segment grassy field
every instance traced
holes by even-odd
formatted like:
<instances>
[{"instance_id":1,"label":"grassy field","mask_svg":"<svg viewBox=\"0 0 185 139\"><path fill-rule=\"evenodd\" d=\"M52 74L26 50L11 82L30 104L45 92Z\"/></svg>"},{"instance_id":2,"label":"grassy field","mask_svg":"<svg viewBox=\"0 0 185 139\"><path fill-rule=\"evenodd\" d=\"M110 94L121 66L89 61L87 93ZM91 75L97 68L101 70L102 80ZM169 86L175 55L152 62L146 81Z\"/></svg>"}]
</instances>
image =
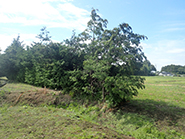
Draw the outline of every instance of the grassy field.
<instances>
[{"instance_id":1,"label":"grassy field","mask_svg":"<svg viewBox=\"0 0 185 139\"><path fill-rule=\"evenodd\" d=\"M85 102L72 100L70 96L61 94L61 92L52 90L46 90L23 84L8 84L0 89L0 137L9 139L16 138L72 138L116 138L123 139L121 138L153 139L185 139L185 78L181 77L160 77L156 76L154 77L146 77L145 86L147 87L143 90L140 90L138 96L134 97L132 101L118 108L114 108L110 109L106 107L106 104L98 103L91 105L91 102Z\"/></svg>"}]
</instances>

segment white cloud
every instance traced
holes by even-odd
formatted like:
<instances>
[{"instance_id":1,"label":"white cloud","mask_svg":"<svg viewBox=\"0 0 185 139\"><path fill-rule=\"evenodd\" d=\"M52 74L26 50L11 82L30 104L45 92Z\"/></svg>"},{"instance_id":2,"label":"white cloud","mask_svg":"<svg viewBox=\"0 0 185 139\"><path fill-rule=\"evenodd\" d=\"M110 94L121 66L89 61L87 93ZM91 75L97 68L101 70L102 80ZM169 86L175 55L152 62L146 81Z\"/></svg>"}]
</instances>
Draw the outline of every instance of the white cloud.
<instances>
[{"instance_id":1,"label":"white cloud","mask_svg":"<svg viewBox=\"0 0 185 139\"><path fill-rule=\"evenodd\" d=\"M183 20L175 21L177 20L173 21L175 20L171 21L166 21L161 24L162 30L161 28L160 33L167 33L180 31L184 31L185 29L185 24Z\"/></svg>"},{"instance_id":2,"label":"white cloud","mask_svg":"<svg viewBox=\"0 0 185 139\"><path fill-rule=\"evenodd\" d=\"M22 26L30 28L34 26L45 26L48 28L56 28L58 27L72 30L75 29L78 31L83 31L85 28L90 18L90 12L84 9L76 7L72 3L73 0L3 0L5 1L0 1L0 24L1 28L0 30L1 32L0 37L3 42L2 41L0 47L4 52L5 48L11 44L12 40L18 36L18 33L20 33L20 39L25 41L23 42L29 45L32 41L35 41L35 34L29 34L21 33L21 26ZM8 25L8 27L3 27L4 24Z\"/></svg>"},{"instance_id":3,"label":"white cloud","mask_svg":"<svg viewBox=\"0 0 185 139\"><path fill-rule=\"evenodd\" d=\"M177 48L169 50L168 49L167 53L176 54L185 52L185 47L184 49L182 48Z\"/></svg>"},{"instance_id":4,"label":"white cloud","mask_svg":"<svg viewBox=\"0 0 185 139\"><path fill-rule=\"evenodd\" d=\"M163 31L164 32L169 32L180 31L184 31L185 29L184 27L173 27L175 28L171 27L173 28L168 28Z\"/></svg>"},{"instance_id":5,"label":"white cloud","mask_svg":"<svg viewBox=\"0 0 185 139\"><path fill-rule=\"evenodd\" d=\"M6 48L6 47L10 45L10 41L11 43L13 39L12 40L13 34L12 36L4 35L0 34L1 41L2 39L3 41L1 43L0 48L3 52Z\"/></svg>"},{"instance_id":6,"label":"white cloud","mask_svg":"<svg viewBox=\"0 0 185 139\"><path fill-rule=\"evenodd\" d=\"M185 50L185 39L181 39L183 40L165 40L159 41L155 43L142 43L144 53L145 53L148 59L153 64L157 66L157 70L160 70L162 66L171 65L169 64L174 64L185 65L185 60L184 62L185 56L184 54Z\"/></svg>"},{"instance_id":7,"label":"white cloud","mask_svg":"<svg viewBox=\"0 0 185 139\"><path fill-rule=\"evenodd\" d=\"M1 41L2 39L3 41L1 42L0 49L3 51L1 52L5 51L5 49L9 46L10 46L13 41L14 37L15 39L19 36L17 35L20 35L20 39L21 43L23 40L23 44L28 45L29 45L34 41L38 42L39 41L35 36L37 35L33 34L16 34L8 35L0 34Z\"/></svg>"},{"instance_id":8,"label":"white cloud","mask_svg":"<svg viewBox=\"0 0 185 139\"><path fill-rule=\"evenodd\" d=\"M18 23L26 26L37 25L43 25L49 27L62 27L72 29L76 29L82 31L85 27L89 19L89 12L86 10L77 7L70 3L73 0L30 0L32 1L24 0L7 0L5 1L1 1L0 4L0 23ZM52 7L52 3L56 5Z\"/></svg>"}]
</instances>

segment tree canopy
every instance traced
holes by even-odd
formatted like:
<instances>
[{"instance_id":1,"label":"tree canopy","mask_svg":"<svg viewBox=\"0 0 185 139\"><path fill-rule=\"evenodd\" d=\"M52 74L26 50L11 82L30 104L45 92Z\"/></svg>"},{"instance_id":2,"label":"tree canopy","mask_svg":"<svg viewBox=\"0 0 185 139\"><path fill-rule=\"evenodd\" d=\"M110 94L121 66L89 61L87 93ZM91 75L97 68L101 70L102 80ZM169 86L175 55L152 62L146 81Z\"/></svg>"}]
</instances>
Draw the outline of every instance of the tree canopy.
<instances>
[{"instance_id":1,"label":"tree canopy","mask_svg":"<svg viewBox=\"0 0 185 139\"><path fill-rule=\"evenodd\" d=\"M170 65L169 65L162 67L161 71L164 71L169 72L175 74L185 74L185 66L178 65L174 65L172 64Z\"/></svg>"},{"instance_id":2,"label":"tree canopy","mask_svg":"<svg viewBox=\"0 0 185 139\"><path fill-rule=\"evenodd\" d=\"M51 37L46 29L46 27L42 28L40 34L36 37L40 39L40 43L33 42L32 46L24 46L22 41L20 43L19 35L6 50L4 54L0 55L0 76L6 76L11 80L15 80L37 86L44 86L56 89L63 89L66 93L70 93L74 96L88 96L98 100L106 101L111 105L117 105L124 101L130 100L133 96L138 94L138 89L144 89L144 78L137 76L140 73L148 75L148 71L155 70L155 69L146 58L143 52L140 43L141 40L147 39L146 36L134 33L130 25L126 23L123 23L112 29L107 29L108 20L102 18L98 15L97 10L93 9L91 13L91 20L88 22L87 27L83 32L77 35L74 30L70 39L67 39L60 43L55 43L51 41Z\"/></svg>"}]
</instances>

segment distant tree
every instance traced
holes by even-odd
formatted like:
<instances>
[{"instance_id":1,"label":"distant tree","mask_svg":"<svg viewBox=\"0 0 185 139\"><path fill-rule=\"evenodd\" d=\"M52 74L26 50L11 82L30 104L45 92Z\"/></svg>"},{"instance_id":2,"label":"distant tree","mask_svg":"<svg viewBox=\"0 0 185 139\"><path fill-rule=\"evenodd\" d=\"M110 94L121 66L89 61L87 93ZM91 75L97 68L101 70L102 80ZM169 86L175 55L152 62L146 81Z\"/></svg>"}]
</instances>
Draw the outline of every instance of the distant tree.
<instances>
[{"instance_id":1,"label":"distant tree","mask_svg":"<svg viewBox=\"0 0 185 139\"><path fill-rule=\"evenodd\" d=\"M181 66L179 67L178 68L178 74L185 74L185 66Z\"/></svg>"},{"instance_id":2,"label":"distant tree","mask_svg":"<svg viewBox=\"0 0 185 139\"><path fill-rule=\"evenodd\" d=\"M7 77L11 80L15 80L24 82L24 69L21 64L21 63L24 59L24 47L23 42L20 41L20 36L19 36L15 39L14 39L11 45L7 47L7 48L2 56L0 70L2 75Z\"/></svg>"},{"instance_id":3,"label":"distant tree","mask_svg":"<svg viewBox=\"0 0 185 139\"><path fill-rule=\"evenodd\" d=\"M156 71L156 70L155 66L151 64L149 60L145 60L142 64L142 67L134 73L137 75L149 76L154 74L151 73L151 71Z\"/></svg>"},{"instance_id":4,"label":"distant tree","mask_svg":"<svg viewBox=\"0 0 185 139\"><path fill-rule=\"evenodd\" d=\"M169 72L175 74L185 74L185 66L177 65L170 64L172 65L168 65L161 68L161 71L164 71Z\"/></svg>"}]
</instances>

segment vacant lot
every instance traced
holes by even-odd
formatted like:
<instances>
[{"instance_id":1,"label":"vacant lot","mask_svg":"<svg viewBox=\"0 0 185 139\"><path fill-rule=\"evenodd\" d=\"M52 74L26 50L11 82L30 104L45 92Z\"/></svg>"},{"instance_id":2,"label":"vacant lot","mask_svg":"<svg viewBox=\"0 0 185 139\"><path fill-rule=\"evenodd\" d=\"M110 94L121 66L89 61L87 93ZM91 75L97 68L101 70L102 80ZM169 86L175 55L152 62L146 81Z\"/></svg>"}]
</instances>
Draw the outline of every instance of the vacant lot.
<instances>
[{"instance_id":1,"label":"vacant lot","mask_svg":"<svg viewBox=\"0 0 185 139\"><path fill-rule=\"evenodd\" d=\"M8 84L0 89L0 137L3 138L78 138L135 138L145 139L154 138L168 139L179 138L185 139L185 78L175 77L146 77L145 86L146 84L146 89L140 91L139 95L133 98L133 100L127 104L116 108L107 108L106 104L102 104L101 102L94 102L72 99L71 96L63 94L62 92L41 88L34 87L29 85L21 84Z\"/></svg>"}]
</instances>

